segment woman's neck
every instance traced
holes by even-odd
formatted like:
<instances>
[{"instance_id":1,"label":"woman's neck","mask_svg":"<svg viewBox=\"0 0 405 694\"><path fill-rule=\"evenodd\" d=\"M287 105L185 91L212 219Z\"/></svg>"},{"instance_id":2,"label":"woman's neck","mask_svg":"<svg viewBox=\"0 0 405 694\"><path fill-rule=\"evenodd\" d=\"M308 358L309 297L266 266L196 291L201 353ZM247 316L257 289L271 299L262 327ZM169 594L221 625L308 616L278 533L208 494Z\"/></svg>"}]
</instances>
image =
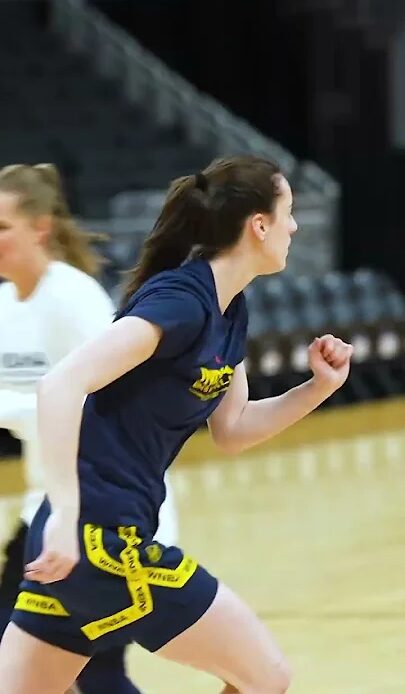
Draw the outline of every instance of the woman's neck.
<instances>
[{"instance_id":1,"label":"woman's neck","mask_svg":"<svg viewBox=\"0 0 405 694\"><path fill-rule=\"evenodd\" d=\"M236 295L245 289L246 286L253 280L256 275L252 269L248 267L245 257L241 249L235 250L231 252L223 255L218 256L209 262L214 276L220 310L224 313Z\"/></svg>"},{"instance_id":2,"label":"woman's neck","mask_svg":"<svg viewBox=\"0 0 405 694\"><path fill-rule=\"evenodd\" d=\"M32 295L42 278L45 274L51 261L50 257L42 257L32 259L29 265L16 274L12 281L16 289L17 295L19 301L25 301Z\"/></svg>"}]
</instances>

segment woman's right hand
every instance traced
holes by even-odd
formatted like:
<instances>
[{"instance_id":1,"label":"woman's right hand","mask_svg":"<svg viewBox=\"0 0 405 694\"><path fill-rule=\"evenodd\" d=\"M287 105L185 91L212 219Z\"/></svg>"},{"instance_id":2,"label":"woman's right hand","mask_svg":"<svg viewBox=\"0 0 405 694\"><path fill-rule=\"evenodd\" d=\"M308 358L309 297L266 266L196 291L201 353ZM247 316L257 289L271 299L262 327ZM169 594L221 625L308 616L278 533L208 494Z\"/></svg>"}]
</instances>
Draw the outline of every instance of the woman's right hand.
<instances>
[{"instance_id":1,"label":"woman's right hand","mask_svg":"<svg viewBox=\"0 0 405 694\"><path fill-rule=\"evenodd\" d=\"M55 509L50 515L44 527L42 552L35 560L26 565L24 575L25 579L45 584L65 579L70 573L79 560L79 555L77 513L71 510Z\"/></svg>"}]
</instances>

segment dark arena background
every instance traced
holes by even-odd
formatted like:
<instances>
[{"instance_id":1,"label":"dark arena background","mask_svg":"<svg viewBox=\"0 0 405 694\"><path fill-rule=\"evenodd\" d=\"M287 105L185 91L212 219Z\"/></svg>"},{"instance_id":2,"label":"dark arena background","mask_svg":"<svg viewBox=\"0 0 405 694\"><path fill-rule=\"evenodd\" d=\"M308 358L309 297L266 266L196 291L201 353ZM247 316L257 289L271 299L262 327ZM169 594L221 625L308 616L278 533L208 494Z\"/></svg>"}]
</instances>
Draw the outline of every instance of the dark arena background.
<instances>
[{"instance_id":1,"label":"dark arena background","mask_svg":"<svg viewBox=\"0 0 405 694\"><path fill-rule=\"evenodd\" d=\"M405 177L405 0L37 0L0 0L0 164L54 162L62 172L71 209L84 227L108 235L99 248L108 259L101 280L117 303L124 271L135 264L141 243L151 229L172 178L201 171L213 158L246 152L276 159L293 187L298 231L292 243L287 270L280 275L257 279L246 292L249 309L249 347L246 362L252 399L278 394L308 378L307 347L314 337L331 332L354 344L353 366L347 383L314 414L273 441L235 459L222 460L203 430L184 448L172 476L179 510L181 543L246 598L276 634L295 671L292 694L401 694L405 691L403 658L404 606L405 300L403 193ZM203 694L218 691L212 678L155 659L133 645L128 654L130 670L139 685L152 694ZM24 486L19 443L7 430L0 430L1 540L15 523ZM235 541L249 547L250 563L235 565Z\"/></svg>"}]
</instances>

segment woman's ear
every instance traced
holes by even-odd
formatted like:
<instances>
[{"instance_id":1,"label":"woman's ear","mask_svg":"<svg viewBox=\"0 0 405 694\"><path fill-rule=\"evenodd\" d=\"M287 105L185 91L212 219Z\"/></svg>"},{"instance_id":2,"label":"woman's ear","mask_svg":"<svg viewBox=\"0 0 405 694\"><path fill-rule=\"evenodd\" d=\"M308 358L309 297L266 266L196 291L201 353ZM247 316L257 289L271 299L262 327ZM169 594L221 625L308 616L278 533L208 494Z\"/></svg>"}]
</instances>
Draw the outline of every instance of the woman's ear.
<instances>
[{"instance_id":1,"label":"woman's ear","mask_svg":"<svg viewBox=\"0 0 405 694\"><path fill-rule=\"evenodd\" d=\"M53 226L53 219L51 215L40 215L34 219L32 225L35 231L38 244L43 245L47 243L50 236L52 232Z\"/></svg>"}]
</instances>

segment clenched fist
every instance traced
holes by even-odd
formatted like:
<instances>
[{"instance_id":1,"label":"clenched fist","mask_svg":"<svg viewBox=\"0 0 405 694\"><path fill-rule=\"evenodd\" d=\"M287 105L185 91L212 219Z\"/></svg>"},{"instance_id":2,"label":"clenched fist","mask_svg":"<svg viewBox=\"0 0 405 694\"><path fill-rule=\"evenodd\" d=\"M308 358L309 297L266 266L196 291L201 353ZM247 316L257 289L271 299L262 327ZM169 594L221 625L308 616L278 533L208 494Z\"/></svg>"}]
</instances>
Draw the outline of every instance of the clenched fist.
<instances>
[{"instance_id":1,"label":"clenched fist","mask_svg":"<svg viewBox=\"0 0 405 694\"><path fill-rule=\"evenodd\" d=\"M332 394L343 385L349 375L351 357L353 353L353 346L330 334L328 334L314 340L308 349L309 365L314 375L314 380L321 385Z\"/></svg>"}]
</instances>

